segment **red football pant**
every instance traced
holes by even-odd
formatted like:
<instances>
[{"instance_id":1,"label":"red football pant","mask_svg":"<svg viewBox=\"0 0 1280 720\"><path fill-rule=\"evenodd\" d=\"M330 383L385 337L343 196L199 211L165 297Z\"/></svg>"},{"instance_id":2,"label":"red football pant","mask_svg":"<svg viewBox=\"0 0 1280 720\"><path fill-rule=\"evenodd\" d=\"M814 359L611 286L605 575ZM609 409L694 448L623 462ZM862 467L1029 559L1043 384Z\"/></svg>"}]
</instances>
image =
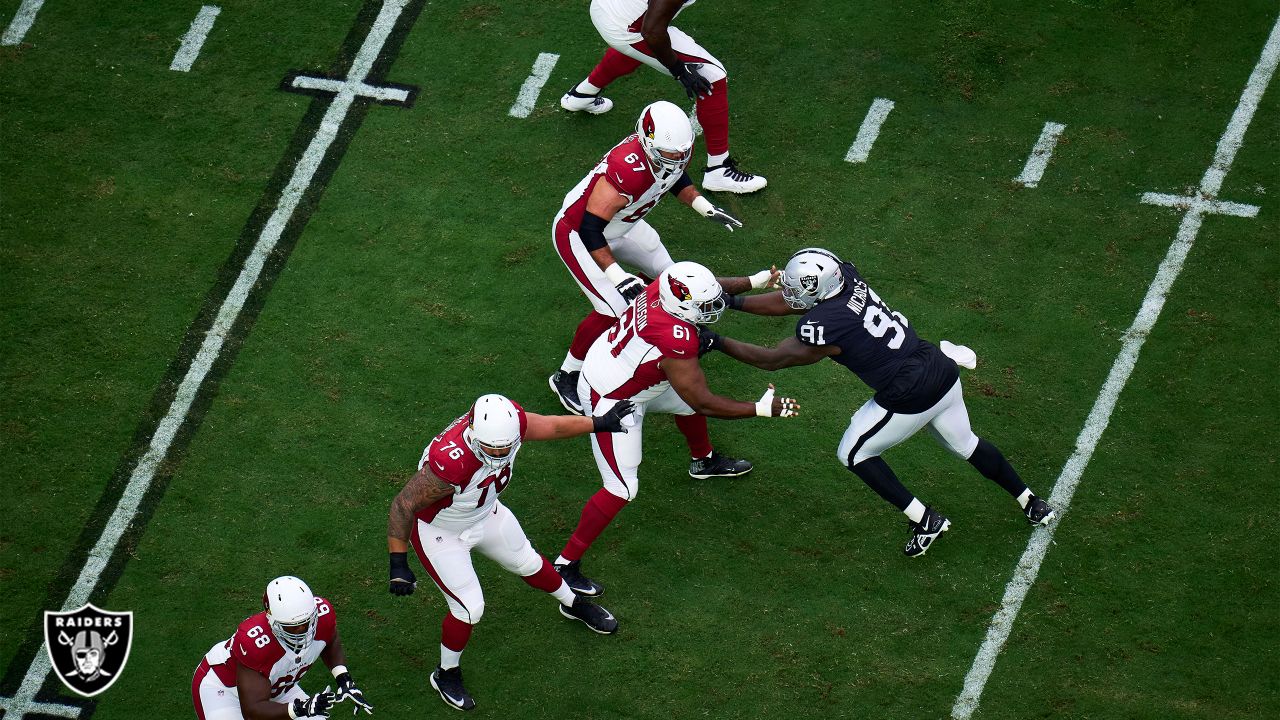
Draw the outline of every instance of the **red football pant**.
<instances>
[{"instance_id":1,"label":"red football pant","mask_svg":"<svg viewBox=\"0 0 1280 720\"><path fill-rule=\"evenodd\" d=\"M442 637L441 644L455 652L462 652L472 635L473 625L457 618L451 613L446 613L442 625Z\"/></svg>"},{"instance_id":2,"label":"red football pant","mask_svg":"<svg viewBox=\"0 0 1280 720\"><path fill-rule=\"evenodd\" d=\"M698 98L696 105L696 114L703 131L708 154L715 155L727 153L729 149L728 131L729 125L727 87L727 78L712 83L712 95Z\"/></svg>"},{"instance_id":3,"label":"red football pant","mask_svg":"<svg viewBox=\"0 0 1280 720\"><path fill-rule=\"evenodd\" d=\"M575 332L569 351L571 356L578 360L584 360L592 344L598 338L616 322L616 318L594 311L583 319Z\"/></svg>"},{"instance_id":4,"label":"red football pant","mask_svg":"<svg viewBox=\"0 0 1280 720\"><path fill-rule=\"evenodd\" d=\"M624 55L611 47L609 47L597 65L588 76L588 82L597 87L603 88L618 78L628 74L632 72L641 65L639 61Z\"/></svg>"},{"instance_id":5,"label":"red football pant","mask_svg":"<svg viewBox=\"0 0 1280 720\"><path fill-rule=\"evenodd\" d=\"M561 577L550 562L543 556L541 568L534 574L521 577L527 584L534 588L548 593L552 593L559 589L563 581Z\"/></svg>"},{"instance_id":6,"label":"red football pant","mask_svg":"<svg viewBox=\"0 0 1280 720\"><path fill-rule=\"evenodd\" d=\"M579 523L561 553L567 561L579 561L585 552L628 502L603 489L594 494L583 509Z\"/></svg>"},{"instance_id":7,"label":"red football pant","mask_svg":"<svg viewBox=\"0 0 1280 720\"><path fill-rule=\"evenodd\" d=\"M707 420L705 416L698 414L692 415L674 415L676 425L685 437L692 459L698 459L706 457L712 453L713 447L710 439Z\"/></svg>"}]
</instances>

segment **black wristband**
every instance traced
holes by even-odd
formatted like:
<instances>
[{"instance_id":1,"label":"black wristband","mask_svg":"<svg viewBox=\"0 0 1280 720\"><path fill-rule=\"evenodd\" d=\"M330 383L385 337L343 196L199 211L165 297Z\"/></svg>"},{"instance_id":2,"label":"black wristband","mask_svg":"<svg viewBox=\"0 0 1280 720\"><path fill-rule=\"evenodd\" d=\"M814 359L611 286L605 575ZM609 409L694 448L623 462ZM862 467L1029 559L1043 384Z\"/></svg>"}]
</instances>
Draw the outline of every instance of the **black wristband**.
<instances>
[{"instance_id":1,"label":"black wristband","mask_svg":"<svg viewBox=\"0 0 1280 720\"><path fill-rule=\"evenodd\" d=\"M578 231L584 246L589 252L606 247L607 241L604 235L604 231L609 221L587 211L584 215Z\"/></svg>"},{"instance_id":2,"label":"black wristband","mask_svg":"<svg viewBox=\"0 0 1280 720\"><path fill-rule=\"evenodd\" d=\"M390 569L393 572L399 569L408 569L407 556L407 552L390 552Z\"/></svg>"},{"instance_id":3,"label":"black wristband","mask_svg":"<svg viewBox=\"0 0 1280 720\"><path fill-rule=\"evenodd\" d=\"M687 172L682 172L681 176L672 186L668 191L668 193L677 198L679 194L685 187L693 186L693 182Z\"/></svg>"},{"instance_id":4,"label":"black wristband","mask_svg":"<svg viewBox=\"0 0 1280 720\"><path fill-rule=\"evenodd\" d=\"M739 295L731 294L727 296L726 304L728 309L737 310L741 311L743 309L745 302L745 298Z\"/></svg>"}]
</instances>

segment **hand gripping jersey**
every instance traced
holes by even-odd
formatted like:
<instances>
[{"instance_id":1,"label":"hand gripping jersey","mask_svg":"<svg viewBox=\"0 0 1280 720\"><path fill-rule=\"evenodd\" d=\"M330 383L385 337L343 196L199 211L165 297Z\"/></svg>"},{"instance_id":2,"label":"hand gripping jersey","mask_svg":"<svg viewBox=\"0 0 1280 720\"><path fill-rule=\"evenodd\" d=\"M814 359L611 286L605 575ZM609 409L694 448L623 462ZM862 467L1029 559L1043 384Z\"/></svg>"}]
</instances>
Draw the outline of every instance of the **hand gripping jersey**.
<instances>
[{"instance_id":1,"label":"hand gripping jersey","mask_svg":"<svg viewBox=\"0 0 1280 720\"><path fill-rule=\"evenodd\" d=\"M445 529L464 530L494 511L498 496L507 487L514 465L514 460L496 473L478 459L464 437L471 420L471 411L455 420L426 447L419 464L419 469L429 463L432 472L444 481L456 487L453 494L416 513L417 519ZM522 408L513 402L519 414L520 434L522 441L527 430L527 418Z\"/></svg>"},{"instance_id":2,"label":"hand gripping jersey","mask_svg":"<svg viewBox=\"0 0 1280 720\"><path fill-rule=\"evenodd\" d=\"M300 654L282 645L273 634L266 617L266 612L259 612L242 622L232 637L210 649L197 671L195 681L197 686L207 672L213 672L224 687L236 688L237 665L243 665L266 677L270 683L270 699L277 699L298 684L323 651L333 640L336 634L336 617L331 604L324 598L317 596L317 627L314 641Z\"/></svg>"},{"instance_id":3,"label":"hand gripping jersey","mask_svg":"<svg viewBox=\"0 0 1280 720\"><path fill-rule=\"evenodd\" d=\"M888 410L907 413L922 411L942 397L958 377L957 366L931 343L920 338L901 313L891 310L863 279L851 263L843 263L840 268L844 279L844 289L839 295L820 302L797 322L796 336L804 345L837 345L842 352L830 358L846 367L877 393L876 401Z\"/></svg>"},{"instance_id":4,"label":"hand gripping jersey","mask_svg":"<svg viewBox=\"0 0 1280 720\"><path fill-rule=\"evenodd\" d=\"M610 24L616 27L625 27L628 31L638 34L641 29L644 17L648 8L648 0L593 0L592 9L594 13L599 13L608 20ZM676 16L685 9L695 3L697 0L684 0L677 11Z\"/></svg>"},{"instance_id":5,"label":"hand gripping jersey","mask_svg":"<svg viewBox=\"0 0 1280 720\"><path fill-rule=\"evenodd\" d=\"M593 343L584 362L582 373L593 390L603 397L614 399L631 399L637 403L648 401L664 392L670 385L658 363L664 358L697 358L698 342L696 326L671 315L661 307L657 282L650 284L643 295L637 297L608 332Z\"/></svg>"},{"instance_id":6,"label":"hand gripping jersey","mask_svg":"<svg viewBox=\"0 0 1280 720\"><path fill-rule=\"evenodd\" d=\"M679 178L678 176L660 182L655 180L637 135L632 134L610 150L585 178L566 195L560 212L561 222L566 223L570 230L579 230L585 214L588 200L597 182L607 182L628 200L628 204L609 220L604 232L606 239L613 240L625 234L654 207Z\"/></svg>"}]
</instances>

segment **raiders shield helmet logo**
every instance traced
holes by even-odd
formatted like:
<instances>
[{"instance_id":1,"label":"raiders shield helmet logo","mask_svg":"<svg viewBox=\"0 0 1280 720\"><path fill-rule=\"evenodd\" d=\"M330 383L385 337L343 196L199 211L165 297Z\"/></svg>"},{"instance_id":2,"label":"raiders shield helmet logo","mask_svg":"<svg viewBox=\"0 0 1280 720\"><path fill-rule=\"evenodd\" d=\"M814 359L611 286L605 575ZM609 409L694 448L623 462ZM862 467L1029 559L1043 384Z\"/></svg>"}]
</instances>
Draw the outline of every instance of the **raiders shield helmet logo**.
<instances>
[{"instance_id":1,"label":"raiders shield helmet logo","mask_svg":"<svg viewBox=\"0 0 1280 720\"><path fill-rule=\"evenodd\" d=\"M815 293L818 285L818 277L815 275L805 275L800 278L800 284L803 290L809 293Z\"/></svg>"},{"instance_id":2,"label":"raiders shield helmet logo","mask_svg":"<svg viewBox=\"0 0 1280 720\"><path fill-rule=\"evenodd\" d=\"M53 669L67 687L80 695L92 697L101 693L113 684L125 666L130 651L132 635L132 612L109 612L88 604L76 610L60 612L46 611L44 615L45 643Z\"/></svg>"}]
</instances>

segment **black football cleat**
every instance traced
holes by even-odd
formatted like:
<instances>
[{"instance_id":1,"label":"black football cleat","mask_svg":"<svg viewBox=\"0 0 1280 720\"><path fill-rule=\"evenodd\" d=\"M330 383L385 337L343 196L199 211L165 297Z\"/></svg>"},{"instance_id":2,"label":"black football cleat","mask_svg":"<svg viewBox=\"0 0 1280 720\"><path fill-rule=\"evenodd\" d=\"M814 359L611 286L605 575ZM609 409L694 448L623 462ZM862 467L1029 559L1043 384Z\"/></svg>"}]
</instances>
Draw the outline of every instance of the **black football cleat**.
<instances>
[{"instance_id":1,"label":"black football cleat","mask_svg":"<svg viewBox=\"0 0 1280 720\"><path fill-rule=\"evenodd\" d=\"M467 711L474 709L476 704L464 686L460 666L447 670L438 666L430 677L430 683L438 692L443 701L451 707L458 710Z\"/></svg>"},{"instance_id":2,"label":"black football cleat","mask_svg":"<svg viewBox=\"0 0 1280 720\"><path fill-rule=\"evenodd\" d=\"M559 370L548 378L549 385L558 398L565 409L571 413L577 415L583 415L582 407L578 398L577 389L580 373Z\"/></svg>"},{"instance_id":3,"label":"black football cleat","mask_svg":"<svg viewBox=\"0 0 1280 720\"><path fill-rule=\"evenodd\" d=\"M909 557L916 557L923 556L930 548L934 540L949 529L950 521L932 508L926 507L924 515L920 523L909 523L914 533L904 548L904 553Z\"/></svg>"},{"instance_id":4,"label":"black football cleat","mask_svg":"<svg viewBox=\"0 0 1280 720\"><path fill-rule=\"evenodd\" d=\"M615 617L606 609L580 596L575 598L574 604L570 607L559 605L560 612L564 617L581 621L596 633L608 635L617 631L618 623Z\"/></svg>"},{"instance_id":5,"label":"black football cleat","mask_svg":"<svg viewBox=\"0 0 1280 720\"><path fill-rule=\"evenodd\" d=\"M722 455L714 450L711 455L705 458L692 460L689 469L689 476L698 479L705 479L713 477L737 477L750 472L753 468L752 463L746 460L738 459Z\"/></svg>"},{"instance_id":6,"label":"black football cleat","mask_svg":"<svg viewBox=\"0 0 1280 720\"><path fill-rule=\"evenodd\" d=\"M553 566L574 593L580 596L589 597L597 597L603 594L604 588L593 580L581 574L580 560L566 563L558 563Z\"/></svg>"},{"instance_id":7,"label":"black football cleat","mask_svg":"<svg viewBox=\"0 0 1280 720\"><path fill-rule=\"evenodd\" d=\"M1032 495L1024 511L1025 516L1031 525L1036 525L1047 526L1056 516L1056 512L1048 503L1036 496Z\"/></svg>"}]
</instances>

